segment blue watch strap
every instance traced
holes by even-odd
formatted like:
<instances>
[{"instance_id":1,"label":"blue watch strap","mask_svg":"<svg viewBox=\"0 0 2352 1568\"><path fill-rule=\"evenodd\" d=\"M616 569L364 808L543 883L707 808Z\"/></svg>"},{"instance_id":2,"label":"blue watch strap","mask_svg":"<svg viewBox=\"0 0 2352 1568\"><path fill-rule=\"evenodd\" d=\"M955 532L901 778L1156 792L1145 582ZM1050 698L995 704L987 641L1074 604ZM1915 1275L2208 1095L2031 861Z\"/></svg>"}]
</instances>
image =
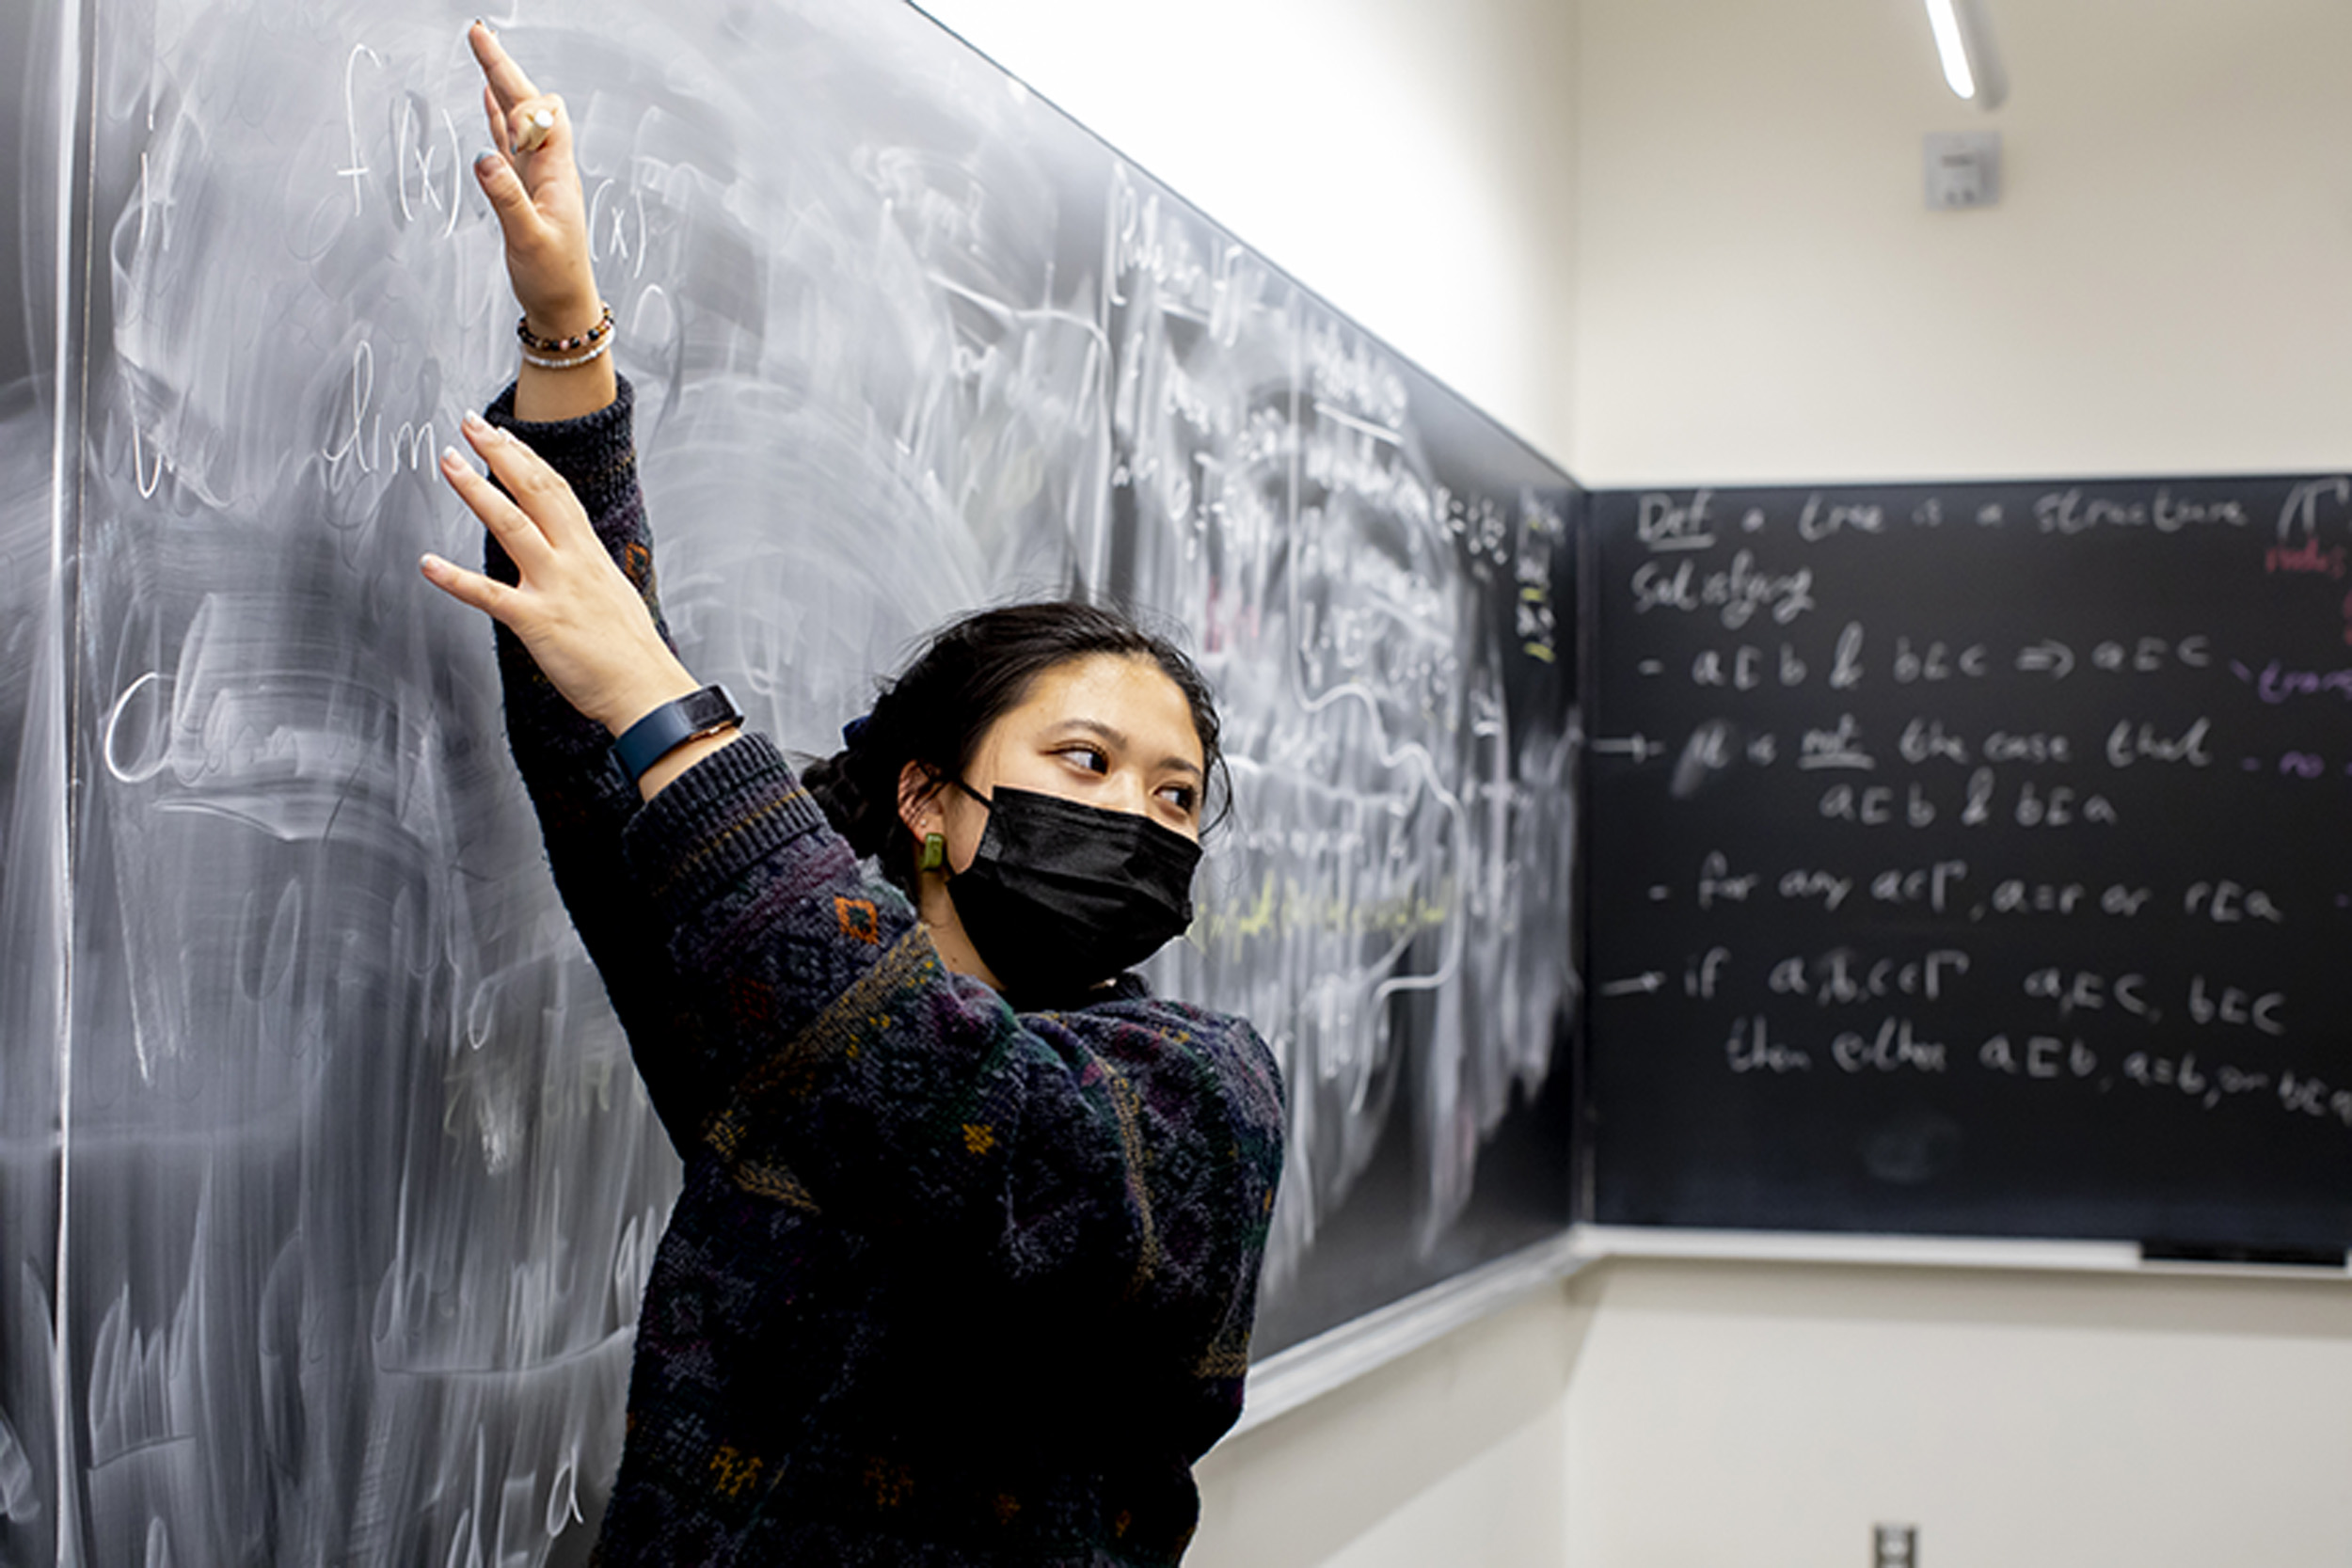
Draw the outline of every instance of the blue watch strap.
<instances>
[{"instance_id":1,"label":"blue watch strap","mask_svg":"<svg viewBox=\"0 0 2352 1568\"><path fill-rule=\"evenodd\" d=\"M742 723L743 715L724 688L714 684L657 707L624 731L612 745L612 757L633 788L645 771L669 752L688 740Z\"/></svg>"}]
</instances>

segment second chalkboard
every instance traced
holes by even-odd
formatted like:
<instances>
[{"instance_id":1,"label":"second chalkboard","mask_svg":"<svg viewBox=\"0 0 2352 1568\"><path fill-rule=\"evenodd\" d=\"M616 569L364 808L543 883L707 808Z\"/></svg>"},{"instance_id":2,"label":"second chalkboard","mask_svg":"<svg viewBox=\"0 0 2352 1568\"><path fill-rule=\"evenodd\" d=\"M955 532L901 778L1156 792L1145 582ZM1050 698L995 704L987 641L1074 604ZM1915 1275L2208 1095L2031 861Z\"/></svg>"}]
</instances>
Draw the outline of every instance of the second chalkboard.
<instances>
[{"instance_id":1,"label":"second chalkboard","mask_svg":"<svg viewBox=\"0 0 2352 1568\"><path fill-rule=\"evenodd\" d=\"M2137 1240L2197 1246L2343 1248L2352 1232L2352 973L2337 958L2352 929L2352 854L2334 827L2352 801L2352 480L2312 477L1612 493L1594 497L1593 818L1593 1215L1610 1223Z\"/></svg>"}]
</instances>

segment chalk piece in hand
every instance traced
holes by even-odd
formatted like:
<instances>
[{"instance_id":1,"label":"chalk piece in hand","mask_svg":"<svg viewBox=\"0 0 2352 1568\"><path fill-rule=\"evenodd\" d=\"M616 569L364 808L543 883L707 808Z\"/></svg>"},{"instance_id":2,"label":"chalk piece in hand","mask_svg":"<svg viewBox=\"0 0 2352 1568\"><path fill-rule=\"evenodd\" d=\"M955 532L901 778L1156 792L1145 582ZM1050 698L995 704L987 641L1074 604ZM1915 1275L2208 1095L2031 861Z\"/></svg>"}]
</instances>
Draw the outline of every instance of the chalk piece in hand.
<instances>
[{"instance_id":1,"label":"chalk piece in hand","mask_svg":"<svg viewBox=\"0 0 2352 1568\"><path fill-rule=\"evenodd\" d=\"M524 119L523 127L515 143L516 150L522 152L534 152L545 143L556 122L553 109L543 107L531 111Z\"/></svg>"}]
</instances>

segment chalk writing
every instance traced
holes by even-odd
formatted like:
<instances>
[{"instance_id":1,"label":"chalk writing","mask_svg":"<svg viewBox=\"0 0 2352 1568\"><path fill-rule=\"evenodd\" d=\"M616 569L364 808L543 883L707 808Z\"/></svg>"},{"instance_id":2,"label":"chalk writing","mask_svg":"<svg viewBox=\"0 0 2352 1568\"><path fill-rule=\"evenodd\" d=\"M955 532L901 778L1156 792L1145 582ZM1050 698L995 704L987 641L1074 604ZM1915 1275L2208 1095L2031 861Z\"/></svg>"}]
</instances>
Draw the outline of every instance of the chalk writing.
<instances>
[{"instance_id":1,"label":"chalk writing","mask_svg":"<svg viewBox=\"0 0 2352 1568\"><path fill-rule=\"evenodd\" d=\"M2211 1217L2164 1210L2197 1185L2304 1205L2343 1155L2311 1140L2352 1131L2352 1052L2331 1022L2352 1012L2352 970L2317 957L2352 939L2352 876L2334 822L2352 802L2352 755L2335 716L2352 696L2352 477L1629 492L1597 500L1598 726L1642 743L1595 750L1595 952L1603 973L1626 979L1593 1001L1599 1211L1645 1221L1908 1228L2033 1227L2045 1198L2127 1234L2196 1233ZM2158 1149L2195 1176L2172 1187L2123 1180ZM1671 1156L1609 1138L1627 1125L1674 1127ZM2352 1232L2352 1200L2328 1199L2329 1236ZM2183 1114L2205 1131L2164 1143Z\"/></svg>"},{"instance_id":2,"label":"chalk writing","mask_svg":"<svg viewBox=\"0 0 2352 1568\"><path fill-rule=\"evenodd\" d=\"M1754 555L1742 549L1725 571L1702 574L1687 560L1666 570L1646 562L1633 573L1632 593L1637 612L1664 609L1686 612L1714 609L1725 628L1738 630L1761 611L1776 624L1788 625L1814 608L1811 569L1804 568L1780 576L1757 573Z\"/></svg>"},{"instance_id":3,"label":"chalk writing","mask_svg":"<svg viewBox=\"0 0 2352 1568\"><path fill-rule=\"evenodd\" d=\"M2276 705L2302 697L2333 696L2352 703L2352 667L2325 670L2304 670L2288 668L2282 660L2273 659L2257 673L2242 663L2232 661L2231 672L2241 681L2251 685L2262 703Z\"/></svg>"},{"instance_id":4,"label":"chalk writing","mask_svg":"<svg viewBox=\"0 0 2352 1568\"><path fill-rule=\"evenodd\" d=\"M2169 535L2197 526L2246 528L2251 520L2243 505L2233 499L2203 503L2176 497L2169 488L2159 487L2152 500L2098 496L2075 487L2045 495L2033 503L2036 525L2045 532L2074 534L2099 528L2149 529Z\"/></svg>"},{"instance_id":5,"label":"chalk writing","mask_svg":"<svg viewBox=\"0 0 2352 1568\"><path fill-rule=\"evenodd\" d=\"M2276 530L2280 544L2285 546L2298 537L2307 545L2315 545L2323 525L2343 525L2352 508L2352 478L2335 476L2293 485L2279 510Z\"/></svg>"},{"instance_id":6,"label":"chalk writing","mask_svg":"<svg viewBox=\"0 0 2352 1568\"><path fill-rule=\"evenodd\" d=\"M1678 551L1712 548L1717 537L1709 531L1708 513L1710 493L1701 489L1687 505L1678 505L1666 495L1643 495L1637 502L1637 536L1644 546L1652 551Z\"/></svg>"},{"instance_id":7,"label":"chalk writing","mask_svg":"<svg viewBox=\"0 0 2352 1568\"><path fill-rule=\"evenodd\" d=\"M1898 995L1940 1000L1954 980L1966 974L1971 964L1966 951L1941 948L1917 958L1875 958L1843 947L1811 958L1794 956L1773 963L1764 984L1773 993L1807 998L1819 1006L1851 1006L1883 1000Z\"/></svg>"}]
</instances>

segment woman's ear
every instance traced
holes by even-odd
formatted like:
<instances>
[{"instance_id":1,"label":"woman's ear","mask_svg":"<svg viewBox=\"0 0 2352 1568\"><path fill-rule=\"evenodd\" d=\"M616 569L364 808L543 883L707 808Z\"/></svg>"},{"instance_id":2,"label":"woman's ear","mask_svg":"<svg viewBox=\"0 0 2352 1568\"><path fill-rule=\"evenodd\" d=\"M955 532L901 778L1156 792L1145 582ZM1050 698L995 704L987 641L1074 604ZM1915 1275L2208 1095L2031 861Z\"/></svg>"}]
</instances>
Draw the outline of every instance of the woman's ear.
<instances>
[{"instance_id":1,"label":"woman's ear","mask_svg":"<svg viewBox=\"0 0 2352 1568\"><path fill-rule=\"evenodd\" d=\"M928 765L910 759L902 768L898 784L898 810L901 821L918 843L928 832L938 831L940 824L935 800L943 783Z\"/></svg>"}]
</instances>

